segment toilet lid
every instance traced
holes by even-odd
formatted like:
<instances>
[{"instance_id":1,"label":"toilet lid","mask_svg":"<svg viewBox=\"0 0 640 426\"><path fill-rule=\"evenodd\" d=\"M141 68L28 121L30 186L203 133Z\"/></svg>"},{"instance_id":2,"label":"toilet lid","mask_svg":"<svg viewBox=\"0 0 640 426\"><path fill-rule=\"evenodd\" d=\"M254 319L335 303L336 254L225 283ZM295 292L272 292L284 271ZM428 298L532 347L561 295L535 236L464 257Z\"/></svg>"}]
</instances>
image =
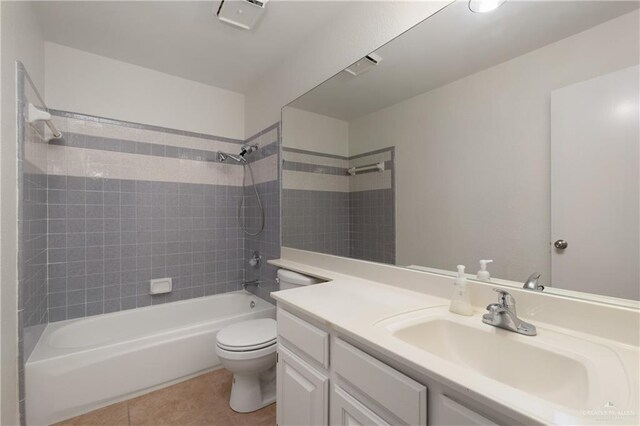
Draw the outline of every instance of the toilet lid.
<instances>
[{"instance_id":1,"label":"toilet lid","mask_svg":"<svg viewBox=\"0 0 640 426\"><path fill-rule=\"evenodd\" d=\"M257 319L244 321L228 326L217 333L217 344L224 348L239 350L252 350L264 347L275 343L277 336L276 321L272 319Z\"/></svg>"}]
</instances>

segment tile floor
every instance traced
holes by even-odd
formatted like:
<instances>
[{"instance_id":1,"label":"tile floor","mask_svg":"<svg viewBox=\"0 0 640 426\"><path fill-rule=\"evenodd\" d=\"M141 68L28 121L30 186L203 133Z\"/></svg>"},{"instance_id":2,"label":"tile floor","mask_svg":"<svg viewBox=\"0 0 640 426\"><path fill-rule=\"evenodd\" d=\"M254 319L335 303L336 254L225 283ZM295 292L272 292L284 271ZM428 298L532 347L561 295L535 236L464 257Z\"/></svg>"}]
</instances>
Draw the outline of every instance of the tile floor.
<instances>
[{"instance_id":1,"label":"tile floor","mask_svg":"<svg viewBox=\"0 0 640 426\"><path fill-rule=\"evenodd\" d=\"M226 370L220 369L127 401L120 402L56 424L56 426L77 426L100 425L108 426L135 425L151 425L155 426L170 425L222 425L226 426L241 425L252 426L275 425L275 403L254 413L240 414L230 409L228 402L230 392L232 375Z\"/></svg>"}]
</instances>

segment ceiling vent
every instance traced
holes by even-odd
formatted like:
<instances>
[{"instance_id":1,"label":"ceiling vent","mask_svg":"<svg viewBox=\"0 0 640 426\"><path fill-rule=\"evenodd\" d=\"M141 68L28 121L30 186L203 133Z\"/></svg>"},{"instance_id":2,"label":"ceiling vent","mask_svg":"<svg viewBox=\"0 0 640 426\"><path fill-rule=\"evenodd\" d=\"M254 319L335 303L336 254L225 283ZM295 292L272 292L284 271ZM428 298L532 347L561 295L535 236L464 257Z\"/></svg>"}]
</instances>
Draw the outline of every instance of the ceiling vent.
<instances>
[{"instance_id":1,"label":"ceiling vent","mask_svg":"<svg viewBox=\"0 0 640 426\"><path fill-rule=\"evenodd\" d=\"M265 10L268 0L258 1L260 0L222 0L216 14L218 18L222 21L244 29L249 30L256 24Z\"/></svg>"},{"instance_id":2,"label":"ceiling vent","mask_svg":"<svg viewBox=\"0 0 640 426\"><path fill-rule=\"evenodd\" d=\"M375 53L371 53L343 70L354 76L357 76L374 67L378 65L382 61L382 57L381 57Z\"/></svg>"}]
</instances>

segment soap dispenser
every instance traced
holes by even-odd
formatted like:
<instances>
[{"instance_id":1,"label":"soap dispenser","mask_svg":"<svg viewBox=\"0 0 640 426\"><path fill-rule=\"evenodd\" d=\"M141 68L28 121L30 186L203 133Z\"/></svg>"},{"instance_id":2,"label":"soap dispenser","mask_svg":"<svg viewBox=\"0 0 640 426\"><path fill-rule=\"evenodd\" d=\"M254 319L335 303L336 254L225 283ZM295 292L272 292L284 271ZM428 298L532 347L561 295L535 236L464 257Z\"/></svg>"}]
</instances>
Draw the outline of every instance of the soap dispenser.
<instances>
[{"instance_id":1,"label":"soap dispenser","mask_svg":"<svg viewBox=\"0 0 640 426\"><path fill-rule=\"evenodd\" d=\"M467 284L467 280L464 271L466 266L462 265L457 265L457 276L454 282L454 289L449 309L451 312L465 316L469 316L473 315L473 309L470 300Z\"/></svg>"},{"instance_id":2,"label":"soap dispenser","mask_svg":"<svg viewBox=\"0 0 640 426\"><path fill-rule=\"evenodd\" d=\"M486 269L488 263L492 263L494 261L492 260L481 260L479 261L480 265L480 269L477 273L477 279L481 281L490 281L490 274L488 270Z\"/></svg>"}]
</instances>

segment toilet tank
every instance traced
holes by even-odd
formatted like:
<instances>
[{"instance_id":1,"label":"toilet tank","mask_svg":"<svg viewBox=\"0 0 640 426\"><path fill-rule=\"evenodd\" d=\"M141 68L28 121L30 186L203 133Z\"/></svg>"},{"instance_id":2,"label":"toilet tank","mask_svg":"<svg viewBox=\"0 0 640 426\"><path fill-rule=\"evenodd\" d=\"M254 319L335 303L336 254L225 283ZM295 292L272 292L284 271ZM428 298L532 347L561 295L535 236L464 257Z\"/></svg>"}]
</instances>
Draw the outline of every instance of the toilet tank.
<instances>
[{"instance_id":1,"label":"toilet tank","mask_svg":"<svg viewBox=\"0 0 640 426\"><path fill-rule=\"evenodd\" d=\"M280 286L280 290L285 290L318 283L323 282L323 280L318 278L312 277L295 272L283 269L279 269L277 273L277 278L278 276Z\"/></svg>"}]
</instances>

